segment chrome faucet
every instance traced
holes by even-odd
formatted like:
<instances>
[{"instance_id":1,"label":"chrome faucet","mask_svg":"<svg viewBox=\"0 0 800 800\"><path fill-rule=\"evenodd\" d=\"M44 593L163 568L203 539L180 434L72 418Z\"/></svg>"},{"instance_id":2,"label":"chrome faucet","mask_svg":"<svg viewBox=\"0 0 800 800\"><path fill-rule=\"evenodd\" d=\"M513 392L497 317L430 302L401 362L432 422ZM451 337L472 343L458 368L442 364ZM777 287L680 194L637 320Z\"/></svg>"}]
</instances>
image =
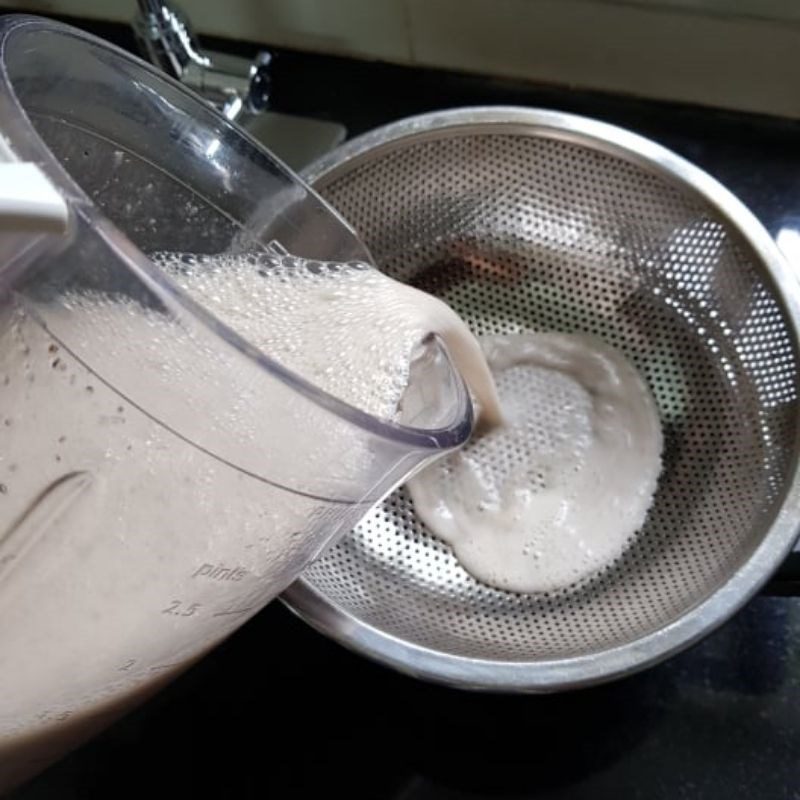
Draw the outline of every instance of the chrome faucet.
<instances>
[{"instance_id":1,"label":"chrome faucet","mask_svg":"<svg viewBox=\"0 0 800 800\"><path fill-rule=\"evenodd\" d=\"M270 70L271 54L267 51L260 51L252 62L244 58L201 49L185 13L167 0L138 0L139 12L133 23L134 31L145 56L169 75L181 81L219 108L229 119L236 120L248 114L257 114L267 108L270 94Z\"/></svg>"}]
</instances>

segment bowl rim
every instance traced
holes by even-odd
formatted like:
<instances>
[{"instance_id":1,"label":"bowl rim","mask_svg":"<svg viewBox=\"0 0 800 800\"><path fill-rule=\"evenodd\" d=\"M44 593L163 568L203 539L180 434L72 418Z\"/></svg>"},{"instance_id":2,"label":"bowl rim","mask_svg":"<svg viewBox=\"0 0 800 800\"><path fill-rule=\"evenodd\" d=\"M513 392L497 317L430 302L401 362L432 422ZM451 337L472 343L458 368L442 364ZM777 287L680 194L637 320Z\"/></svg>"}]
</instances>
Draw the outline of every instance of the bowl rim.
<instances>
[{"instance_id":1,"label":"bowl rim","mask_svg":"<svg viewBox=\"0 0 800 800\"><path fill-rule=\"evenodd\" d=\"M534 661L510 661L466 657L415 644L382 631L331 601L302 576L280 596L287 607L311 626L354 651L410 675L446 685L471 689L525 692L546 692L589 686L635 673L688 647L725 622L760 590L791 550L797 538L800 513L800 472L797 453L800 440L800 405L795 398L797 420L793 460L780 504L768 529L748 560L705 599L662 628L619 646L580 656ZM733 193L703 170L654 141L617 126L586 117L551 110L505 106L479 106L433 112L403 119L361 135L312 163L302 175L317 191L361 160L408 139L420 140L463 134L499 132L552 138L600 150L645 168L683 188L696 192L739 232L761 262L785 310L797 354L800 337L800 284L772 237L756 217Z\"/></svg>"}]
</instances>

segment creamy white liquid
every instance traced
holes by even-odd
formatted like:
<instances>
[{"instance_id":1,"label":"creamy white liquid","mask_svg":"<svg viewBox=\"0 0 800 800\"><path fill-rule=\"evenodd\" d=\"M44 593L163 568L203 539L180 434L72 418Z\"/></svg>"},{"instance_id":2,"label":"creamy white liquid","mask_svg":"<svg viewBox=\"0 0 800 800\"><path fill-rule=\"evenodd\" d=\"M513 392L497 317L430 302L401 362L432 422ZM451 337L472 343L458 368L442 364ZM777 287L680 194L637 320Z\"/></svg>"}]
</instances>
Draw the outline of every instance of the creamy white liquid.
<instances>
[{"instance_id":1,"label":"creamy white liquid","mask_svg":"<svg viewBox=\"0 0 800 800\"><path fill-rule=\"evenodd\" d=\"M330 474L330 492L347 492L369 477L373 448L331 417L319 425L308 420L308 406L219 343L124 298L87 294L66 298L70 309L48 309L50 332L22 305L0 307L0 670L0 791L30 774L116 712L135 703L227 635L290 582L338 530L343 533L368 506L329 503L262 481L280 475L287 484L300 489L307 475ZM607 349L575 340L491 341L488 356L501 384L506 424L476 440L461 454L411 482L418 511L475 575L495 585L535 592L574 580L618 554L644 514L657 477L660 434L652 402L638 375ZM157 260L190 295L255 347L346 403L385 419L398 419L411 359L422 340L433 331L441 336L474 395L487 428L502 421L495 388L478 344L457 316L438 300L359 265L302 264L290 257L257 255L231 257L160 256ZM60 332L104 362L95 367L102 380L54 338ZM564 477L580 462L585 479L570 482ZM517 454L514 463L493 460L493 451ZM310 428L321 447L298 444ZM590 479L597 471L615 473L610 483Z\"/></svg>"},{"instance_id":2,"label":"creamy white liquid","mask_svg":"<svg viewBox=\"0 0 800 800\"><path fill-rule=\"evenodd\" d=\"M351 426L307 402L202 328L188 326L126 297L88 292L67 296L62 307L30 307L10 301L0 306L0 739L0 792L29 775L199 657L289 584L337 531L344 534L372 504L357 501L378 480L373 463L382 457L368 438L356 439ZM164 255L157 260L201 304L254 346L335 396L374 415L394 420L408 380L409 360L428 333L439 332L488 409L497 404L478 345L462 322L442 303L364 267L311 264L262 255L212 258ZM287 492L269 479L307 493ZM348 498L336 504L313 496Z\"/></svg>"},{"instance_id":3,"label":"creamy white liquid","mask_svg":"<svg viewBox=\"0 0 800 800\"><path fill-rule=\"evenodd\" d=\"M407 385L409 364L415 350L429 333L439 335L473 394L482 415L490 426L500 422L500 412L494 384L477 340L451 308L437 298L389 278L374 268L358 263L309 262L289 255L253 254L209 257L167 253L154 255L154 260L193 298L261 350L335 397L383 419L398 419L400 399Z\"/></svg>"},{"instance_id":4,"label":"creamy white liquid","mask_svg":"<svg viewBox=\"0 0 800 800\"><path fill-rule=\"evenodd\" d=\"M408 482L416 513L435 534L450 544L463 567L479 580L502 589L530 593L560 590L610 565L622 553L643 523L654 493L661 466L662 437L657 408L646 385L633 366L620 353L595 339L580 335L532 334L483 338L482 345L497 384L506 424L472 440L465 448L428 468Z\"/></svg>"}]
</instances>

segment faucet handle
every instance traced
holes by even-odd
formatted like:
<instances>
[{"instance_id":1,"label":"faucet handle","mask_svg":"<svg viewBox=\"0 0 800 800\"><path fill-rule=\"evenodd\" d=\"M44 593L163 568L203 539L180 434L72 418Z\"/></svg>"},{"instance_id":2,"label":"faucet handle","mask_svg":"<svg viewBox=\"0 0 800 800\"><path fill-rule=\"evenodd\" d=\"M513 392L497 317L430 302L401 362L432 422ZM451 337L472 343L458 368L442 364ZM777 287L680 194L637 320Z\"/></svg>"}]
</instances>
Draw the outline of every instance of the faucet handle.
<instances>
[{"instance_id":1,"label":"faucet handle","mask_svg":"<svg viewBox=\"0 0 800 800\"><path fill-rule=\"evenodd\" d=\"M267 51L260 51L252 62L242 57L202 50L185 13L167 0L138 0L139 12L132 25L143 55L169 75L183 82L221 110L230 120L236 120L244 113L255 114L265 110L269 104L271 80L269 67L273 56Z\"/></svg>"},{"instance_id":2,"label":"faucet handle","mask_svg":"<svg viewBox=\"0 0 800 800\"><path fill-rule=\"evenodd\" d=\"M194 64L201 68L211 67L211 59L202 53L187 16L179 7L164 0L139 0L139 13L133 21L133 28L141 49L150 61L172 77L181 80L189 67Z\"/></svg>"}]
</instances>

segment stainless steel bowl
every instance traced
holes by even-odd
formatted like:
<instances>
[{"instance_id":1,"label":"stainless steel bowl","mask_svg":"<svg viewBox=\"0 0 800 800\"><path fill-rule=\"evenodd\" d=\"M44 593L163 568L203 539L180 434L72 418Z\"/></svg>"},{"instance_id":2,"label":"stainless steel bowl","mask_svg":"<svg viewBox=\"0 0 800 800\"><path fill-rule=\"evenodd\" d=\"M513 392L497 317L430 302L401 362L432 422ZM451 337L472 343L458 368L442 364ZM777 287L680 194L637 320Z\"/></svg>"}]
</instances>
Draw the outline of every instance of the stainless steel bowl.
<instances>
[{"instance_id":1,"label":"stainless steel bowl","mask_svg":"<svg viewBox=\"0 0 800 800\"><path fill-rule=\"evenodd\" d=\"M593 333L623 351L647 379L660 409L665 437L664 470L646 524L623 555L607 569L562 591L536 595L512 594L481 585L460 567L448 547L425 529L402 487L377 507L348 537L311 567L284 595L284 601L311 625L361 653L418 676L462 687L546 691L593 683L635 671L692 643L731 615L756 592L791 549L798 523L798 286L767 232L735 197L705 173L655 143L615 127L571 115L514 108L480 108L444 112L401 121L350 142L311 167L306 177L355 226L383 271L447 300L478 334L538 330Z\"/></svg>"}]
</instances>

